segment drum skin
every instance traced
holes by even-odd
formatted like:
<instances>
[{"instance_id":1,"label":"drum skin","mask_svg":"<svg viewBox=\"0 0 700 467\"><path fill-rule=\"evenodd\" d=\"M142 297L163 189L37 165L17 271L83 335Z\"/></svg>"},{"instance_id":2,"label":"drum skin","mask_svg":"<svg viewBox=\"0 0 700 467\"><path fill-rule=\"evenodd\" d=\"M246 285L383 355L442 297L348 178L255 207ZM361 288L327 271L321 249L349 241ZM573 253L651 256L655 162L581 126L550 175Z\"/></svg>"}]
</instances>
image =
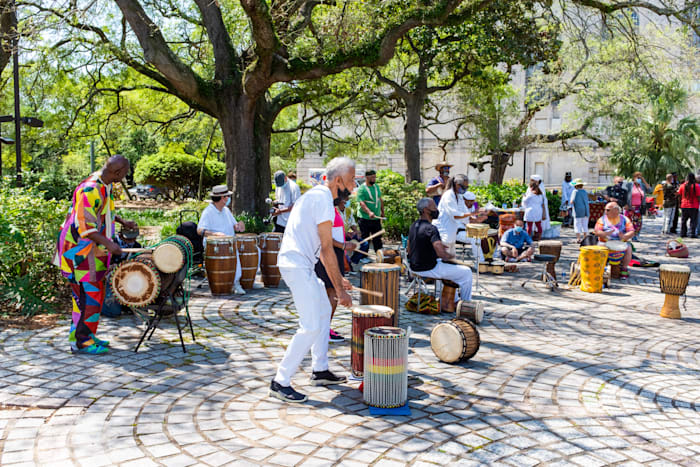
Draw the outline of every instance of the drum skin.
<instances>
[{"instance_id":1,"label":"drum skin","mask_svg":"<svg viewBox=\"0 0 700 467\"><path fill-rule=\"evenodd\" d=\"M115 270L111 273L110 284L115 297L123 305L137 307L146 306L154 302L160 293L161 287L160 275L157 268L149 258L144 257L139 259L131 259L121 262Z\"/></svg>"},{"instance_id":2,"label":"drum skin","mask_svg":"<svg viewBox=\"0 0 700 467\"><path fill-rule=\"evenodd\" d=\"M446 363L454 363L467 360L471 358L478 352L480 345L480 339L478 331L475 325L471 322L464 319L453 319L453 320L440 323L433 328L430 338L431 347L437 358Z\"/></svg>"},{"instance_id":3,"label":"drum skin","mask_svg":"<svg viewBox=\"0 0 700 467\"><path fill-rule=\"evenodd\" d=\"M361 287L373 291L383 293L382 298L360 293L360 305L380 305L387 306L394 311L392 325L397 327L399 322L399 314L400 310L399 293L400 266L384 263L369 263L362 266L361 271Z\"/></svg>"},{"instance_id":4,"label":"drum skin","mask_svg":"<svg viewBox=\"0 0 700 467\"><path fill-rule=\"evenodd\" d=\"M212 295L227 295L231 293L233 287L236 269L236 251L234 237L208 237L206 245L204 258L207 277Z\"/></svg>"},{"instance_id":5,"label":"drum skin","mask_svg":"<svg viewBox=\"0 0 700 467\"><path fill-rule=\"evenodd\" d=\"M236 241L238 253L240 259L241 271L240 284L245 289L252 289L258 267L259 259L259 255L257 247L257 234L238 234L236 237Z\"/></svg>"},{"instance_id":6,"label":"drum skin","mask_svg":"<svg viewBox=\"0 0 700 467\"><path fill-rule=\"evenodd\" d=\"M596 245L594 246L585 246L581 247L579 256L581 279L581 290L585 292L596 293L601 293L603 288L603 279L605 267L608 255L608 249L603 246Z\"/></svg>"},{"instance_id":7,"label":"drum skin","mask_svg":"<svg viewBox=\"0 0 700 467\"><path fill-rule=\"evenodd\" d=\"M362 377L364 373L364 334L367 329L379 326L391 326L394 311L388 307L380 305L355 306L352 311L352 329L351 352L351 362L352 374L357 377Z\"/></svg>"},{"instance_id":8,"label":"drum skin","mask_svg":"<svg viewBox=\"0 0 700 467\"><path fill-rule=\"evenodd\" d=\"M261 252L261 275L265 287L270 287L275 288L279 286L281 275L277 263L278 255L282 240L283 234L272 232L260 234L258 238L258 242Z\"/></svg>"}]
</instances>

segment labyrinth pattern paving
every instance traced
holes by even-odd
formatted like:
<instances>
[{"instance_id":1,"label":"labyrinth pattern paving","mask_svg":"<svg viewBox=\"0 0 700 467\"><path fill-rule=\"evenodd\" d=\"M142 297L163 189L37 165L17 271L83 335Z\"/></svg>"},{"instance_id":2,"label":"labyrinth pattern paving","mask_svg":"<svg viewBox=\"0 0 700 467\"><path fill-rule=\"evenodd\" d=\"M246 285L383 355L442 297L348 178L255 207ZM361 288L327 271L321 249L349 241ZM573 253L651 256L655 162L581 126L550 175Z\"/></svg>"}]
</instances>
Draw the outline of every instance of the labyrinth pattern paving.
<instances>
[{"instance_id":1,"label":"labyrinth pattern paving","mask_svg":"<svg viewBox=\"0 0 700 467\"><path fill-rule=\"evenodd\" d=\"M563 289L553 292L534 282L521 287L522 280L539 272L539 265L523 265L517 273L500 276L481 275L476 298L486 301L486 318L480 326L481 348L472 360L455 366L438 362L430 347L430 329L450 315L430 316L401 312L401 327L412 329L409 358L409 386L410 416L371 416L354 381L331 388L310 386L310 357L305 360L293 384L310 398L305 405L288 405L268 397L267 388L290 338L296 329L296 313L287 288L253 290L243 297L211 298L206 287L193 289L191 308L197 342L186 336L187 353L183 353L174 326L168 321L136 354L132 351L144 326L132 315L102 322L101 336L112 340L113 350L105 357L72 356L66 341L68 321L61 327L27 331L7 329L0 332L0 465L167 465L471 465L700 465L700 260L664 258L659 220L646 220L638 254L658 262L691 264L693 274L679 321L658 317L664 296L659 292L658 269L632 269L628 283L616 282L601 295ZM350 374L350 346L348 341L330 345L332 370ZM350 313L340 308L332 326L345 337L351 336ZM567 271L577 249L567 238L557 272ZM690 240L691 253L700 251L700 241Z\"/></svg>"}]
</instances>

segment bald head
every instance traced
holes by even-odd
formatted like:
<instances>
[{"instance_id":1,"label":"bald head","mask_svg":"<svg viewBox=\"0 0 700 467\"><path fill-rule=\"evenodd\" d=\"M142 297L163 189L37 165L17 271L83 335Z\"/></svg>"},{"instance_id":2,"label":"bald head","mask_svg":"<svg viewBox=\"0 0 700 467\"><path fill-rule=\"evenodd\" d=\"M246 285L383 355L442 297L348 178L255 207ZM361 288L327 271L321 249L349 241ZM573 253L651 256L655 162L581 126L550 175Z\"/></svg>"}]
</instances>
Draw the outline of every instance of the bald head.
<instances>
[{"instance_id":1,"label":"bald head","mask_svg":"<svg viewBox=\"0 0 700 467\"><path fill-rule=\"evenodd\" d=\"M121 155L114 155L107 160L102 170L102 180L107 184L117 182L123 179L129 171L130 165L128 159Z\"/></svg>"},{"instance_id":2,"label":"bald head","mask_svg":"<svg viewBox=\"0 0 700 467\"><path fill-rule=\"evenodd\" d=\"M620 209L619 205L615 202L609 202L605 207L605 212L606 216L616 218L614 217L618 217L620 213Z\"/></svg>"}]
</instances>

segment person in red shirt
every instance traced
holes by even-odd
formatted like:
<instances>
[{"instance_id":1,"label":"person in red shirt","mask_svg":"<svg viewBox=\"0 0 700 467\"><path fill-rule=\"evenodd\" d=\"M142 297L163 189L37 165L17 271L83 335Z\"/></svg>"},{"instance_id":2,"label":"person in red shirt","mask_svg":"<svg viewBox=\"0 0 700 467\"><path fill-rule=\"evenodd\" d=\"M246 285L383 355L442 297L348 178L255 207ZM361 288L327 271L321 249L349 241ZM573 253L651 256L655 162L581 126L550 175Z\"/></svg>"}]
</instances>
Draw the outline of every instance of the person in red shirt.
<instances>
[{"instance_id":1,"label":"person in red shirt","mask_svg":"<svg viewBox=\"0 0 700 467\"><path fill-rule=\"evenodd\" d=\"M681 237L686 237L688 232L688 219L690 222L690 234L691 238L697 238L696 232L698 219L698 210L700 207L700 185L696 183L695 177L693 173L689 173L686 179L686 182L681 185L678 191L678 196L680 199L680 205L682 213L681 224Z\"/></svg>"}]
</instances>

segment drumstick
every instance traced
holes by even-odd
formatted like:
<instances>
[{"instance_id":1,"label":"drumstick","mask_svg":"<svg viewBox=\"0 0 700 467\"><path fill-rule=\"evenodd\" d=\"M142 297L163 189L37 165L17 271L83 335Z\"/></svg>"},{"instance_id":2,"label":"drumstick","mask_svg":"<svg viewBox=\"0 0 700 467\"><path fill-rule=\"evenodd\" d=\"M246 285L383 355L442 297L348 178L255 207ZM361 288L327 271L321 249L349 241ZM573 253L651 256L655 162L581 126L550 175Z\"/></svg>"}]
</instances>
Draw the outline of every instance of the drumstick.
<instances>
[{"instance_id":1,"label":"drumstick","mask_svg":"<svg viewBox=\"0 0 700 467\"><path fill-rule=\"evenodd\" d=\"M353 285L352 290L360 291L359 292L361 293L380 298L384 296L384 294L380 292L370 290L354 286Z\"/></svg>"},{"instance_id":2,"label":"drumstick","mask_svg":"<svg viewBox=\"0 0 700 467\"><path fill-rule=\"evenodd\" d=\"M123 253L141 253L151 251L154 249L152 248L123 248L121 249Z\"/></svg>"},{"instance_id":3,"label":"drumstick","mask_svg":"<svg viewBox=\"0 0 700 467\"><path fill-rule=\"evenodd\" d=\"M375 259L376 261L376 257L372 254L371 253L362 251L362 250L357 249L355 250L351 250L354 252L352 253L357 252L367 256L371 259Z\"/></svg>"},{"instance_id":4,"label":"drumstick","mask_svg":"<svg viewBox=\"0 0 700 467\"><path fill-rule=\"evenodd\" d=\"M363 243L372 239L376 237L385 233L385 230L383 229L371 235L366 238L359 241L359 243Z\"/></svg>"}]
</instances>

